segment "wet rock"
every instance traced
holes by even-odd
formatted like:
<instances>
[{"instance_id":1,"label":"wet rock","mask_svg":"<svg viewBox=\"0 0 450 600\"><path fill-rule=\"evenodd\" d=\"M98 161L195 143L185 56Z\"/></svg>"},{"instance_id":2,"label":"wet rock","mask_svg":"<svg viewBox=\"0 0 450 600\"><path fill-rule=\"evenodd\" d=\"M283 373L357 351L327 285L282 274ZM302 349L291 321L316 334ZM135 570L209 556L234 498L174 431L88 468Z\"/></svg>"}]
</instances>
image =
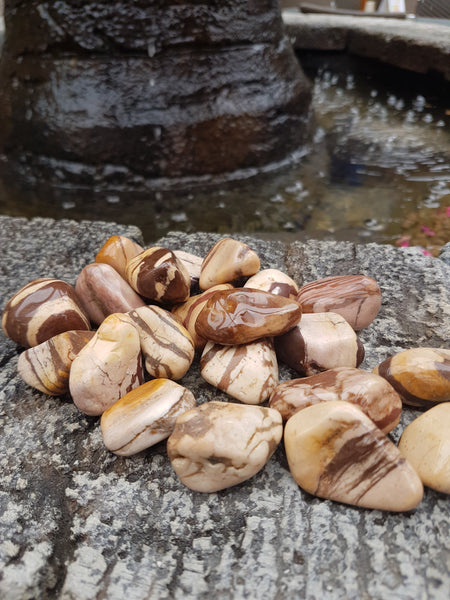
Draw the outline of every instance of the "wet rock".
<instances>
[{"instance_id":1,"label":"wet rock","mask_svg":"<svg viewBox=\"0 0 450 600\"><path fill-rule=\"evenodd\" d=\"M345 367L341 367L328 370L309 377L285 381L277 386L270 397L269 406L279 411L284 421L287 420L300 410L317 403L331 401L345 401L357 405L374 423L383 433L387 433L395 428L400 420L402 405L400 397L390 384L383 378L360 369Z\"/></svg>"},{"instance_id":2,"label":"wet rock","mask_svg":"<svg viewBox=\"0 0 450 600\"><path fill-rule=\"evenodd\" d=\"M414 420L404 431L401 437L398 448L407 461L412 465L425 485L440 492L450 494L450 445L449 441L450 423L450 401L435 406Z\"/></svg>"},{"instance_id":3,"label":"wet rock","mask_svg":"<svg viewBox=\"0 0 450 600\"><path fill-rule=\"evenodd\" d=\"M191 410L177 418L175 428L167 443L167 451L173 467L182 483L194 490L204 492L213 492L238 484L255 475L266 463L274 452L282 436L282 426L281 417L278 412L268 408L240 405L213 401Z\"/></svg>"},{"instance_id":4,"label":"wet rock","mask_svg":"<svg viewBox=\"0 0 450 600\"><path fill-rule=\"evenodd\" d=\"M358 407L346 402L337 401L317 404L296 413L286 424L284 436L285 447L290 470L298 485L310 493L324 498L368 508L391 511L407 511L413 509L421 502L423 495L423 486L412 466L403 458L397 448Z\"/></svg>"},{"instance_id":5,"label":"wet rock","mask_svg":"<svg viewBox=\"0 0 450 600\"><path fill-rule=\"evenodd\" d=\"M95 258L95 263L106 263L115 269L123 279L126 279L126 267L128 262L143 251L143 247L125 236L114 235L110 237L100 249Z\"/></svg>"},{"instance_id":6,"label":"wet rock","mask_svg":"<svg viewBox=\"0 0 450 600\"><path fill-rule=\"evenodd\" d=\"M216 285L231 282L237 280L241 277L255 274L260 269L260 260L257 254L247 245L239 241L232 238L223 238L212 247L205 257L202 265L199 284L202 290L206 290Z\"/></svg>"},{"instance_id":7,"label":"wet rock","mask_svg":"<svg viewBox=\"0 0 450 600\"><path fill-rule=\"evenodd\" d=\"M247 404L259 404L268 399L278 383L278 366L272 339L263 339L255 342L236 346L223 346L210 342L206 345L200 360L201 374L206 381L233 397Z\"/></svg>"},{"instance_id":8,"label":"wet rock","mask_svg":"<svg viewBox=\"0 0 450 600\"><path fill-rule=\"evenodd\" d=\"M199 282L203 258L193 254L180 250L173 251L178 260L179 259L189 274L191 282L191 290L198 286Z\"/></svg>"},{"instance_id":9,"label":"wet rock","mask_svg":"<svg viewBox=\"0 0 450 600\"><path fill-rule=\"evenodd\" d=\"M277 269L263 269L248 279L244 286L269 292L273 294L289 298L294 300L297 299L298 289L297 284L288 275Z\"/></svg>"},{"instance_id":10,"label":"wet rock","mask_svg":"<svg viewBox=\"0 0 450 600\"><path fill-rule=\"evenodd\" d=\"M101 419L101 428L103 440L106 446L111 452L123 456L131 456L167 438L173 431L177 417L196 406L195 396L187 389L171 380L161 378L150 381L129 392L103 413Z\"/></svg>"}]
</instances>

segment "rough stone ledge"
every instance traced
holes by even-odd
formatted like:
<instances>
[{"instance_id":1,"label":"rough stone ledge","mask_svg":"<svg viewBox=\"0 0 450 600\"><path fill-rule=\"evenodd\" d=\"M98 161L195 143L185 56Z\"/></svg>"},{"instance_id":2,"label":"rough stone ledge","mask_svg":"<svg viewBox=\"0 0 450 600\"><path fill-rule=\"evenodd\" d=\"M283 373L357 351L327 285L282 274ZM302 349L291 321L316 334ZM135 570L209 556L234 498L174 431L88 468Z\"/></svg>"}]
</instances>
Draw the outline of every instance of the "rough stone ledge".
<instances>
[{"instance_id":1,"label":"rough stone ledge","mask_svg":"<svg viewBox=\"0 0 450 600\"><path fill-rule=\"evenodd\" d=\"M341 51L346 50L351 53L364 57L374 58L398 67L420 73L436 72L442 74L446 80L450 80L450 27L443 25L406 19L405 20L374 18L361 18L349 16L310 14L306 14L284 11L283 18L288 35L296 50L328 50Z\"/></svg>"},{"instance_id":2,"label":"rough stone ledge","mask_svg":"<svg viewBox=\"0 0 450 600\"><path fill-rule=\"evenodd\" d=\"M239 486L209 495L195 493L182 486L172 471L162 443L130 459L120 458L104 450L96 418L82 416L68 398L49 398L27 387L16 375L18 347L0 334L0 597L6 600L43 599L86 600L97 598L140 600L146 598L215 598L222 599L252 598L283 599L308 598L347 599L400 597L405 600L446 598L450 581L447 560L450 549L448 497L428 490L420 506L407 515L364 510L314 498L301 491L290 476L281 447L262 472ZM375 276L382 288L384 301L378 318L361 336L368 352L364 367L368 369L394 351L416 345L445 346L450 336L450 266L441 260L422 256L418 250L376 245L359 246L351 243L312 241L287 245L238 235L260 254L263 266L283 268L300 283L328 275L360 272ZM51 275L73 283L80 269L91 261L108 236L119 233L141 240L139 229L108 223L18 219L0 216L0 233L2 238L0 308L19 287L35 277ZM157 243L202 254L218 239L219 235L171 233ZM202 381L195 367L181 382L193 390L199 402L227 398ZM408 408L392 437L396 441L402 428L419 413ZM283 379L291 375L284 368Z\"/></svg>"}]
</instances>

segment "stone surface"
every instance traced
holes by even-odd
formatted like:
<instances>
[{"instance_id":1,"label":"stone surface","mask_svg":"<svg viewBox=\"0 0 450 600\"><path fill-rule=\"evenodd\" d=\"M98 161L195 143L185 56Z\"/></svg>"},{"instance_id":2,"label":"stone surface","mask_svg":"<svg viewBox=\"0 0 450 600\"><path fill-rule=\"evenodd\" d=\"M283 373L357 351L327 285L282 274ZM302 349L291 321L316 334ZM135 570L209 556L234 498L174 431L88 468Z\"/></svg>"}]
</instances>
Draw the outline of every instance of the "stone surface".
<instances>
[{"instance_id":1,"label":"stone surface","mask_svg":"<svg viewBox=\"0 0 450 600\"><path fill-rule=\"evenodd\" d=\"M239 279L243 276L248 276L253 275L259 271L260 267L260 260L256 253L247 245L232 238L224 238L215 244L209 251L203 259L199 283L201 290L206 290L214 286L225 283L229 283Z\"/></svg>"},{"instance_id":2,"label":"stone surface","mask_svg":"<svg viewBox=\"0 0 450 600\"><path fill-rule=\"evenodd\" d=\"M255 289L259 289L278 295L293 299L297 299L298 286L291 278L281 271L277 269L263 269L248 279L244 286Z\"/></svg>"},{"instance_id":3,"label":"stone surface","mask_svg":"<svg viewBox=\"0 0 450 600\"><path fill-rule=\"evenodd\" d=\"M191 492L179 482L168 461L163 443L129 459L113 455L104 446L97 420L81 414L73 404L32 391L17 375L18 347L0 334L0 443L2 468L0 478L0 595L7 600L39 598L142 600L152 596L162 599L253 597L255 589L264 589L267 598L324 598L335 600L400 597L404 600L446 600L449 584L447 557L450 550L448 498L428 488L418 509L409 515L363 510L315 498L301 491L288 472L284 453L280 447L265 467L249 481L219 493L207 495ZM334 274L364 273L378 280L384 301L376 321L361 333L367 354L362 366L369 370L393 353L417 345L445 346L450 338L450 267L440 260L424 256L417 250L375 245L358 246L348 243L311 241L289 245L241 236L259 255L263 266L284 269L298 284ZM0 309L23 282L48 275L73 283L82 267L87 266L110 235L123 234L143 243L137 228L101 223L0 218L2 249L0 256ZM157 243L203 256L219 235L173 233ZM198 403L227 396L203 382L195 363L180 383L195 393ZM404 427L421 413L405 406L400 425L390 436L396 441ZM282 380L296 376L282 367Z\"/></svg>"},{"instance_id":4,"label":"stone surface","mask_svg":"<svg viewBox=\"0 0 450 600\"><path fill-rule=\"evenodd\" d=\"M109 238L99 250L95 258L95 262L100 263L106 263L115 269L123 279L126 279L126 268L129 261L137 255L144 251L143 247L125 236L120 236L114 235Z\"/></svg>"}]
</instances>

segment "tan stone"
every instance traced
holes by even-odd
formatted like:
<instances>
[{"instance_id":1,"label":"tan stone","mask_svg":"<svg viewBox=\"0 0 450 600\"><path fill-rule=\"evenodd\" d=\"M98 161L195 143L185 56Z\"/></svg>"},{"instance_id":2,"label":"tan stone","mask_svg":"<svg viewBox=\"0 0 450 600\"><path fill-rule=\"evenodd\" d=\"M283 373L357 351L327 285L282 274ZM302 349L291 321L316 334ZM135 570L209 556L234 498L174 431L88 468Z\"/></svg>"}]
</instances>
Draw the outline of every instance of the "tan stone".
<instances>
[{"instance_id":1,"label":"tan stone","mask_svg":"<svg viewBox=\"0 0 450 600\"><path fill-rule=\"evenodd\" d=\"M215 244L209 251L204 259L202 266L199 283L202 290L206 290L215 285L232 282L243 276L249 276L257 273L260 268L260 260L256 253L247 245L231 238L224 238Z\"/></svg>"}]
</instances>

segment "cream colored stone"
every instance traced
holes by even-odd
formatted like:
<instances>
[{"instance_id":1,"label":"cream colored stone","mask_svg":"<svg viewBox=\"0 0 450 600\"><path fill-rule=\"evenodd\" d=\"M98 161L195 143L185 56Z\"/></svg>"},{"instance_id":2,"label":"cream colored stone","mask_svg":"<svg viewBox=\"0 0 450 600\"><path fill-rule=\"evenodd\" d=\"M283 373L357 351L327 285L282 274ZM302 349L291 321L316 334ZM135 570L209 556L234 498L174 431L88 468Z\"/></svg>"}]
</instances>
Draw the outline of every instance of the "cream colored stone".
<instances>
[{"instance_id":1,"label":"cream colored stone","mask_svg":"<svg viewBox=\"0 0 450 600\"><path fill-rule=\"evenodd\" d=\"M315 404L296 413L286 424L284 436L285 448L290 470L297 483L306 491L320 497L368 508L392 511L406 511L418 506L423 496L423 486L415 470L402 456L397 448L357 406L342 401Z\"/></svg>"},{"instance_id":2,"label":"cream colored stone","mask_svg":"<svg viewBox=\"0 0 450 600\"><path fill-rule=\"evenodd\" d=\"M231 238L224 238L215 244L210 250L203 261L199 282L201 290L206 290L215 285L232 282L243 276L249 276L257 273L260 268L260 261L258 256L250 247L243 243Z\"/></svg>"},{"instance_id":3,"label":"cream colored stone","mask_svg":"<svg viewBox=\"0 0 450 600\"><path fill-rule=\"evenodd\" d=\"M425 485L440 492L450 494L450 402L444 402L428 410L416 419L404 430L398 446L401 453L412 465Z\"/></svg>"},{"instance_id":4,"label":"cream colored stone","mask_svg":"<svg viewBox=\"0 0 450 600\"><path fill-rule=\"evenodd\" d=\"M294 280L278 269L263 269L248 279L244 286L245 287L266 291L274 294L279 295L296 300L298 292L298 287Z\"/></svg>"},{"instance_id":5,"label":"cream colored stone","mask_svg":"<svg viewBox=\"0 0 450 600\"><path fill-rule=\"evenodd\" d=\"M217 402L213 401L204 404L185 413L177 418L175 428L167 443L168 454L174 469L180 479L187 487L200 492L214 492L241 483L256 474L266 463L272 455L281 439L282 433L281 417L277 411L263 407Z\"/></svg>"}]
</instances>

